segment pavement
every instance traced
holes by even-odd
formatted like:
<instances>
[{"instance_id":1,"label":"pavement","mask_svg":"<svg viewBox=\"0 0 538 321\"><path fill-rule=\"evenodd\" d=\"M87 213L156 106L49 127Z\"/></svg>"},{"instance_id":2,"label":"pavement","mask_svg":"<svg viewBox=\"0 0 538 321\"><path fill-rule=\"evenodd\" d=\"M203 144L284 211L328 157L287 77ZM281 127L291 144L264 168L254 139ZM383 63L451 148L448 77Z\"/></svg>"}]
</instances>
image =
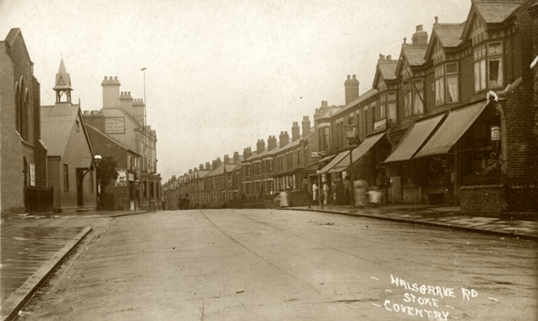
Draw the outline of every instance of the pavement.
<instances>
[{"instance_id":1,"label":"pavement","mask_svg":"<svg viewBox=\"0 0 538 321\"><path fill-rule=\"evenodd\" d=\"M1 297L0 317L1 321L13 320L22 308L31 298L39 288L74 250L82 241L95 238L107 228L111 220L121 216L142 214L153 215L158 213L142 211L111 212L97 211L80 213L25 214L2 216L0 225L1 229L0 293ZM405 223L426 225L496 235L502 237L538 241L538 221L531 221L467 215L462 214L459 206L404 205L400 204L372 207L354 208L334 205L294 207L289 209L307 211L315 211L341 215L347 215Z\"/></svg>"}]
</instances>

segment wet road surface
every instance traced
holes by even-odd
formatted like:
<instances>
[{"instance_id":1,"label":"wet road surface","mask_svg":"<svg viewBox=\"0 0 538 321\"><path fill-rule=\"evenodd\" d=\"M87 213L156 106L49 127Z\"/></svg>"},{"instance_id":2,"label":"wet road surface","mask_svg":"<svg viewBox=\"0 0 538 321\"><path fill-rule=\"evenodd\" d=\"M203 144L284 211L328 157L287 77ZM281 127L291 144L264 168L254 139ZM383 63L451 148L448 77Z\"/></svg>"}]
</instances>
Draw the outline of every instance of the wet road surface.
<instances>
[{"instance_id":1,"label":"wet road surface","mask_svg":"<svg viewBox=\"0 0 538 321\"><path fill-rule=\"evenodd\" d=\"M520 240L354 217L308 212L268 210L193 210L124 217L113 220L108 228L86 242L41 290L21 313L18 320L330 320L442 320L538 320L538 258L535 242Z\"/></svg>"}]
</instances>

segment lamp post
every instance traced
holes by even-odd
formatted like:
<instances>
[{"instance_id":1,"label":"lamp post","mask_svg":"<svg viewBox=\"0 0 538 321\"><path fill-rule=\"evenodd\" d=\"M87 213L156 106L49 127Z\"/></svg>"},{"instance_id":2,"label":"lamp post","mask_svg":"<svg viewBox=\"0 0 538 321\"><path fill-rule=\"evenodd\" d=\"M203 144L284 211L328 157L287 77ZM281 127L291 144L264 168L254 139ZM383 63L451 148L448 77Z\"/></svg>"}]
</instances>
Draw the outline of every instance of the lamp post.
<instances>
[{"instance_id":1,"label":"lamp post","mask_svg":"<svg viewBox=\"0 0 538 321\"><path fill-rule=\"evenodd\" d=\"M98 175L96 175L97 191L96 195L97 197L97 206L99 209L100 199L100 181L98 177ZM93 159L93 163L95 164L96 170L96 172L102 159L101 155L97 154L96 154Z\"/></svg>"},{"instance_id":2,"label":"lamp post","mask_svg":"<svg viewBox=\"0 0 538 321\"><path fill-rule=\"evenodd\" d=\"M353 149L355 146L355 139L356 127L352 120L352 118L350 117L346 126L345 127L346 138L347 138L350 146L349 150L350 162L349 172L350 184L350 197L351 209L355 209L354 190L354 176L352 168L353 164L353 160L352 153Z\"/></svg>"}]
</instances>

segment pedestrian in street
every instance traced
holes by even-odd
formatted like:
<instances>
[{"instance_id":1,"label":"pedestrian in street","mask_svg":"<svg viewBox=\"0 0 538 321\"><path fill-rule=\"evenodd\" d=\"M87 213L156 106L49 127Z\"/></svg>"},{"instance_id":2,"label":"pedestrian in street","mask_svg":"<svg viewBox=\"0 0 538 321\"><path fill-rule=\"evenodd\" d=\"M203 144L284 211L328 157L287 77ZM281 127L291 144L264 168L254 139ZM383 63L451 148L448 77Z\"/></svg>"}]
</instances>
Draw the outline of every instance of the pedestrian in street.
<instances>
[{"instance_id":1,"label":"pedestrian in street","mask_svg":"<svg viewBox=\"0 0 538 321\"><path fill-rule=\"evenodd\" d=\"M366 193L368 189L368 184L366 181L362 180L358 180L354 182L354 190L355 202L355 206L362 207L366 206L367 201L366 198Z\"/></svg>"},{"instance_id":2,"label":"pedestrian in street","mask_svg":"<svg viewBox=\"0 0 538 321\"><path fill-rule=\"evenodd\" d=\"M330 189L328 184L326 183L328 182L324 182L323 185L323 204L326 205L327 205L329 196L330 196Z\"/></svg>"},{"instance_id":3,"label":"pedestrian in street","mask_svg":"<svg viewBox=\"0 0 538 321\"><path fill-rule=\"evenodd\" d=\"M314 203L314 205L316 201L318 196L318 191L319 189L316 183L313 183L312 188L312 199Z\"/></svg>"},{"instance_id":4,"label":"pedestrian in street","mask_svg":"<svg viewBox=\"0 0 538 321\"><path fill-rule=\"evenodd\" d=\"M369 200L369 202L372 206L376 207L380 204L382 195L381 194L381 193L377 187L378 186L374 186L372 189L367 192Z\"/></svg>"},{"instance_id":5,"label":"pedestrian in street","mask_svg":"<svg viewBox=\"0 0 538 321\"><path fill-rule=\"evenodd\" d=\"M344 180L343 184L344 186L344 194L345 192L344 199L344 203L346 204L350 204L350 186L349 177L346 177Z\"/></svg>"},{"instance_id":6,"label":"pedestrian in street","mask_svg":"<svg viewBox=\"0 0 538 321\"><path fill-rule=\"evenodd\" d=\"M288 195L287 191L286 190L279 192L280 208L287 208L289 206Z\"/></svg>"},{"instance_id":7,"label":"pedestrian in street","mask_svg":"<svg viewBox=\"0 0 538 321\"><path fill-rule=\"evenodd\" d=\"M332 204L337 204L337 186L336 181L333 181L331 185L331 200Z\"/></svg>"}]
</instances>

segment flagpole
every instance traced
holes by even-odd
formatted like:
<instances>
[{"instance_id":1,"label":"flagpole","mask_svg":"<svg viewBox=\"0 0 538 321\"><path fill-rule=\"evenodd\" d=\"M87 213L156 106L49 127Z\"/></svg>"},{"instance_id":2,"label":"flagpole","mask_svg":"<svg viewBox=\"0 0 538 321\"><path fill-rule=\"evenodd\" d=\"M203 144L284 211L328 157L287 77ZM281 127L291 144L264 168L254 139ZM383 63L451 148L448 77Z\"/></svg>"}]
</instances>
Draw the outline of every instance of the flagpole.
<instances>
[{"instance_id":1,"label":"flagpole","mask_svg":"<svg viewBox=\"0 0 538 321\"><path fill-rule=\"evenodd\" d=\"M146 97L146 79L145 74L146 67L145 67L140 70L143 71L144 71L143 76L144 94L144 116L143 114L144 120L144 128L146 125L146 106L147 102Z\"/></svg>"}]
</instances>

